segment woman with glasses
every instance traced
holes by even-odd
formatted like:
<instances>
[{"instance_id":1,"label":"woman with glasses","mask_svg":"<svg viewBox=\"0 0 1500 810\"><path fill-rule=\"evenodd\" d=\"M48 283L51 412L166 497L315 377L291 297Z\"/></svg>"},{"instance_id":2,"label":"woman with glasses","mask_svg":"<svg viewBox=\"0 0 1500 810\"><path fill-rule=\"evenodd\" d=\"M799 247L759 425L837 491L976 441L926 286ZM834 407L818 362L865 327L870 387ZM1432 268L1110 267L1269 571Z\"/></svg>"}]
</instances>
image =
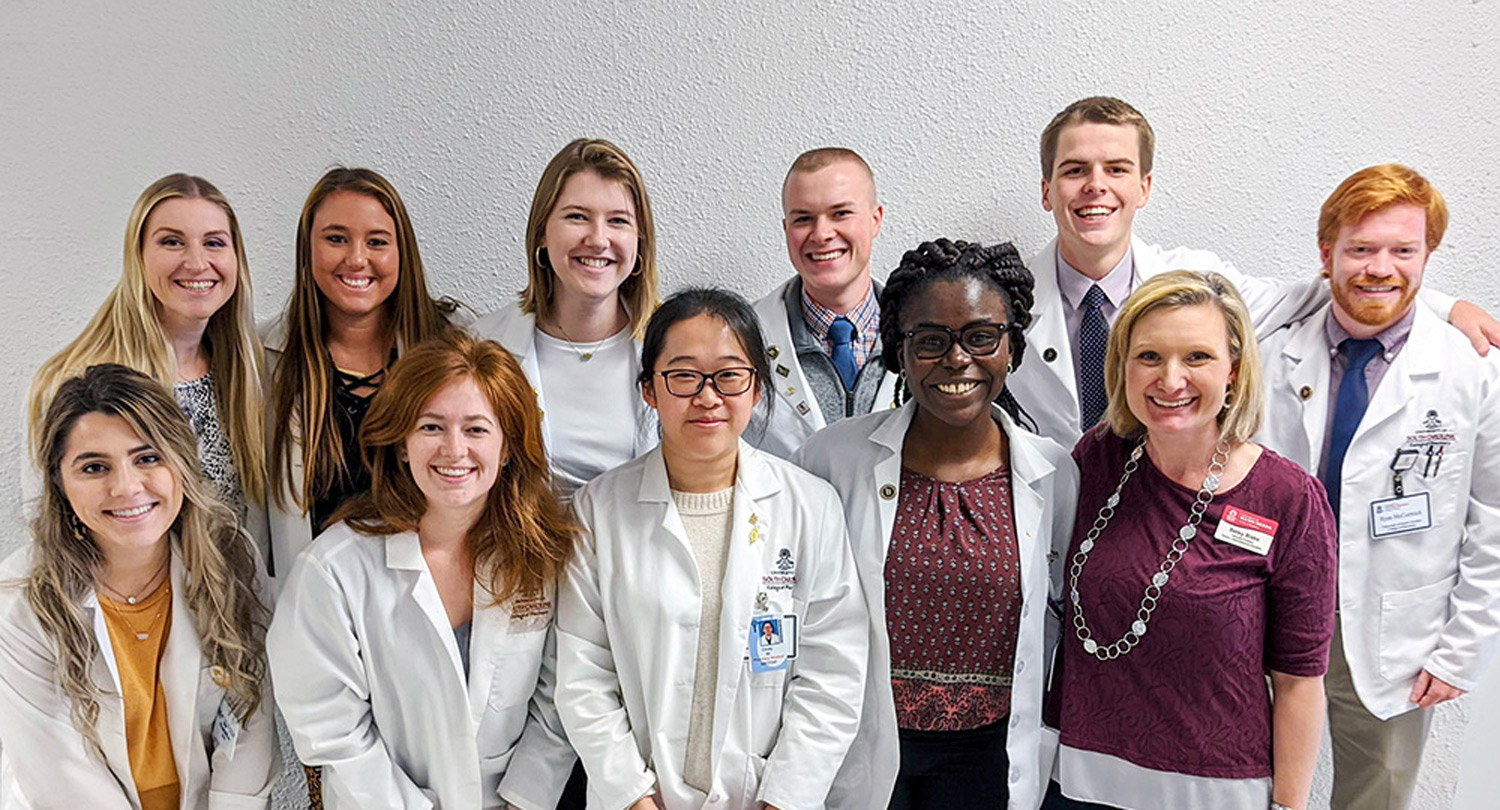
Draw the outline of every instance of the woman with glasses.
<instances>
[{"instance_id":1,"label":"woman with glasses","mask_svg":"<svg viewBox=\"0 0 1500 810\"><path fill-rule=\"evenodd\" d=\"M1032 808L1038 805L1050 766L1050 741L1041 728L1041 702L1049 649L1044 640L1049 590L1048 553L1071 534L1078 475L1064 448L1017 427L1023 415L1005 388L1006 375L1022 360L1033 280L1012 244L985 246L941 239L906 252L881 296L881 338L885 368L900 374L904 406L837 423L813 435L793 459L833 483L843 500L857 563L873 619L863 722L828 802L829 808Z\"/></svg>"},{"instance_id":2,"label":"woman with glasses","mask_svg":"<svg viewBox=\"0 0 1500 810\"><path fill-rule=\"evenodd\" d=\"M587 771L590 807L681 810L821 807L858 727L868 641L868 621L837 497L827 483L740 440L758 402L768 402L765 351L755 315L743 298L721 290L693 289L670 298L651 318L645 332L639 384L645 401L659 416L662 436L658 448L594 479L578 492L574 505L584 532L559 589L557 708Z\"/></svg>"}]
</instances>

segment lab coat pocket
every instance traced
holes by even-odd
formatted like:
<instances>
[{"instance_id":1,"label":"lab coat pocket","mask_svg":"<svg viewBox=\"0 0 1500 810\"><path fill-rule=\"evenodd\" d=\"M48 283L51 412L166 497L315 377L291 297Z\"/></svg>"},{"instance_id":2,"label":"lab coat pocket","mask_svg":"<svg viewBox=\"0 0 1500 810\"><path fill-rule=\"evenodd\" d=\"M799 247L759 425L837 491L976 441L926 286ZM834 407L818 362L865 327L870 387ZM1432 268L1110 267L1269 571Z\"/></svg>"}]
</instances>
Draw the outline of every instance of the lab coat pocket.
<instances>
[{"instance_id":1,"label":"lab coat pocket","mask_svg":"<svg viewBox=\"0 0 1500 810\"><path fill-rule=\"evenodd\" d=\"M1382 594L1379 633L1379 664L1381 676L1391 683L1405 683L1416 677L1427 659L1436 647L1442 629L1448 617L1448 599L1454 583L1450 578L1414 589Z\"/></svg>"},{"instance_id":2,"label":"lab coat pocket","mask_svg":"<svg viewBox=\"0 0 1500 810\"><path fill-rule=\"evenodd\" d=\"M527 703L537 687L541 663L541 655L522 652L507 652L496 656L488 703L491 711Z\"/></svg>"}]
</instances>

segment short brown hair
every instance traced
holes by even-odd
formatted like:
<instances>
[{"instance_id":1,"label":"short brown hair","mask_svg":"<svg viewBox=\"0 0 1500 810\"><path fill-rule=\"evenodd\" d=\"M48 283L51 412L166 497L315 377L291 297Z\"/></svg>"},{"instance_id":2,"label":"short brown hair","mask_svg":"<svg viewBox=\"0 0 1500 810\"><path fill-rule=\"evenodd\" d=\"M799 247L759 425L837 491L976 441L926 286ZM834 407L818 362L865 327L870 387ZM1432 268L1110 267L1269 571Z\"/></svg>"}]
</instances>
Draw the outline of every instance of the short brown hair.
<instances>
[{"instance_id":1,"label":"short brown hair","mask_svg":"<svg viewBox=\"0 0 1500 810\"><path fill-rule=\"evenodd\" d=\"M1344 226L1356 223L1371 213L1395 204L1411 204L1426 211L1426 242L1429 252L1437 249L1444 235L1449 216L1443 197L1430 182L1414 170L1403 165L1390 163L1372 166L1356 172L1344 180L1325 201L1321 210L1318 227L1318 241L1320 248L1332 247Z\"/></svg>"},{"instance_id":2,"label":"short brown hair","mask_svg":"<svg viewBox=\"0 0 1500 810\"><path fill-rule=\"evenodd\" d=\"M1145 433L1145 427L1129 409L1125 389L1125 370L1133 328L1145 315L1158 310L1208 304L1215 305L1224 316L1230 353L1235 366L1235 378L1230 387L1228 407L1219 416L1221 439L1230 443L1248 441L1258 432L1263 415L1265 397L1262 369L1252 322L1245 303L1231 282L1220 274L1179 270L1160 274L1141 285L1123 304L1108 341L1104 371L1109 403L1105 416L1112 430L1121 437L1131 438Z\"/></svg>"},{"instance_id":3,"label":"short brown hair","mask_svg":"<svg viewBox=\"0 0 1500 810\"><path fill-rule=\"evenodd\" d=\"M783 189L792 175L799 172L810 173L841 162L853 163L862 169L870 178L873 192L874 184L873 171L865 159L852 149L841 147L821 147L803 152L794 160L783 181Z\"/></svg>"},{"instance_id":4,"label":"short brown hair","mask_svg":"<svg viewBox=\"0 0 1500 810\"><path fill-rule=\"evenodd\" d=\"M1044 129L1041 138L1041 161L1043 178L1051 178L1061 132L1068 126L1080 123L1097 123L1135 127L1138 133L1140 171L1143 176L1152 172L1155 141L1154 131L1143 114L1123 100L1105 96L1095 96L1076 101L1057 114Z\"/></svg>"},{"instance_id":5,"label":"short brown hair","mask_svg":"<svg viewBox=\"0 0 1500 810\"><path fill-rule=\"evenodd\" d=\"M426 404L446 385L460 379L472 379L496 413L496 428L504 439L504 462L480 516L465 538L477 579L498 603L516 596L535 596L554 580L571 552L575 527L554 490L542 436L541 415L533 389L514 357L494 341L478 340L455 327L409 350L391 369L388 379L375 395L360 431L361 452L372 477L370 491L343 504L330 522L345 521L361 534L384 535L415 531L428 505L399 454Z\"/></svg>"},{"instance_id":6,"label":"short brown hair","mask_svg":"<svg viewBox=\"0 0 1500 810\"><path fill-rule=\"evenodd\" d=\"M629 313L633 335L640 337L650 316L660 301L654 222L642 174L622 149L608 141L600 139L577 139L564 146L547 164L535 190L528 219L525 241L528 267L528 284L520 294L520 308L542 322L550 318L554 301L555 272L549 264L542 264L537 253L544 247L546 224L568 179L579 172L590 171L606 179L619 182L628 193L635 208L637 227L637 265L619 286L619 294Z\"/></svg>"}]
</instances>

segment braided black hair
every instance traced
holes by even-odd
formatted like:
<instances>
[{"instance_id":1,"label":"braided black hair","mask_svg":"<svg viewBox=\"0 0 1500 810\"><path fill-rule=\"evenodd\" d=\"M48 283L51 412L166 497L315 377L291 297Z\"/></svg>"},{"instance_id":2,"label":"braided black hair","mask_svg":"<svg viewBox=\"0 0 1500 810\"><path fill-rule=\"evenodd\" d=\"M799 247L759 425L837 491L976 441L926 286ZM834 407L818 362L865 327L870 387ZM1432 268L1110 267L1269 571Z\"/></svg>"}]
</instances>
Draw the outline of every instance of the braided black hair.
<instances>
[{"instance_id":1,"label":"braided black hair","mask_svg":"<svg viewBox=\"0 0 1500 810\"><path fill-rule=\"evenodd\" d=\"M1019 367L1025 354L1025 330L1031 323L1034 280L1014 245L1008 242L990 246L941 238L920 245L904 254L899 265L888 277L881 296L880 334L883 366L893 373L901 373L900 355L904 338L901 327L905 304L935 281L975 279L999 292L1006 302L1010 327L1011 370ZM1036 424L1015 399L1008 388L1003 388L995 401L1018 423L1035 432ZM903 385L897 395L900 402L908 400L911 392Z\"/></svg>"}]
</instances>

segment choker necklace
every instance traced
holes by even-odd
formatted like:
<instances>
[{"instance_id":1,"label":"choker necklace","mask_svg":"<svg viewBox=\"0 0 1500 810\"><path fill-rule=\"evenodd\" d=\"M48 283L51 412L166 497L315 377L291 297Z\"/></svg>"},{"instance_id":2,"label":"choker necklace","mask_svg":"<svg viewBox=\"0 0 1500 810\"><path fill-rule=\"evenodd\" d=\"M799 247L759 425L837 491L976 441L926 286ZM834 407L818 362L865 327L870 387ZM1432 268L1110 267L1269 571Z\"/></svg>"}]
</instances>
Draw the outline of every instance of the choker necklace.
<instances>
[{"instance_id":1,"label":"choker necklace","mask_svg":"<svg viewBox=\"0 0 1500 810\"><path fill-rule=\"evenodd\" d=\"M1074 612L1075 635L1081 640L1084 651L1102 661L1119 658L1132 650L1147 632L1149 622L1172 572L1187 550L1219 485L1230 451L1228 444L1221 440L1216 446L1206 475L1185 521L1173 539L1168 552L1146 588L1134 621L1129 630L1113 643L1102 645L1095 640L1085 620L1078 587L1079 578L1100 534L1108 525L1120 501L1121 491L1137 467L1145 448L1144 440L1133 449L1125 465L1123 474L1113 493L1106 499L1086 537L1073 557L1070 570L1070 599Z\"/></svg>"},{"instance_id":2,"label":"choker necklace","mask_svg":"<svg viewBox=\"0 0 1500 810\"><path fill-rule=\"evenodd\" d=\"M115 595L111 597L128 604L133 605L153 592L156 586L160 586L157 579L170 562L171 556L169 552L159 567L147 582L146 587L135 595L127 595L111 586L101 578L97 580L99 586Z\"/></svg>"}]
</instances>

